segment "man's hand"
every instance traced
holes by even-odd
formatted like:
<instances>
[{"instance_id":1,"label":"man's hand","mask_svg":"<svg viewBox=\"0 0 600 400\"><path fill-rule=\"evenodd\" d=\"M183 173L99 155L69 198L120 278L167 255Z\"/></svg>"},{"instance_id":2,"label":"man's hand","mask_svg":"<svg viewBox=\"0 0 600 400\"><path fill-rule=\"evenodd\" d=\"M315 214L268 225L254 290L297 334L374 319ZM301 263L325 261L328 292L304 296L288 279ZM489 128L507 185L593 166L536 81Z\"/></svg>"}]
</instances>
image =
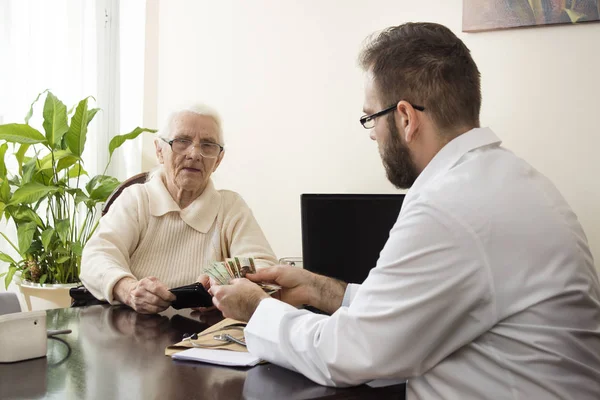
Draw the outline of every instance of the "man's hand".
<instances>
[{"instance_id":1,"label":"man's hand","mask_svg":"<svg viewBox=\"0 0 600 400\"><path fill-rule=\"evenodd\" d=\"M246 277L253 282L272 282L282 287L281 291L279 295L280 300L297 307L306 304L313 304L317 295L314 291L315 283L317 275L301 268L285 266L274 266L260 269L254 274L247 274Z\"/></svg>"},{"instance_id":2,"label":"man's hand","mask_svg":"<svg viewBox=\"0 0 600 400\"><path fill-rule=\"evenodd\" d=\"M231 281L229 285L217 285L211 280L211 284L210 291L213 296L213 304L222 312L224 317L231 318L241 321L249 321L259 304L261 300L270 297L258 285L244 278L238 278Z\"/></svg>"},{"instance_id":3,"label":"man's hand","mask_svg":"<svg viewBox=\"0 0 600 400\"><path fill-rule=\"evenodd\" d=\"M280 300L297 307L305 304L310 305L330 314L336 311L341 305L344 295L346 289L347 283L331 278L315 274L302 268L287 266L274 266L260 269L254 274L247 274L246 277L250 280L256 282L272 282L282 287L279 296ZM277 297L274 293L273 297Z\"/></svg>"},{"instance_id":4,"label":"man's hand","mask_svg":"<svg viewBox=\"0 0 600 400\"><path fill-rule=\"evenodd\" d=\"M155 277L147 277L138 281L131 278L122 278L114 287L113 292L116 298L123 303L129 306L137 312L145 314L153 314L161 312L165 310L170 306L171 302L175 300L175 296L168 290L168 288Z\"/></svg>"}]
</instances>

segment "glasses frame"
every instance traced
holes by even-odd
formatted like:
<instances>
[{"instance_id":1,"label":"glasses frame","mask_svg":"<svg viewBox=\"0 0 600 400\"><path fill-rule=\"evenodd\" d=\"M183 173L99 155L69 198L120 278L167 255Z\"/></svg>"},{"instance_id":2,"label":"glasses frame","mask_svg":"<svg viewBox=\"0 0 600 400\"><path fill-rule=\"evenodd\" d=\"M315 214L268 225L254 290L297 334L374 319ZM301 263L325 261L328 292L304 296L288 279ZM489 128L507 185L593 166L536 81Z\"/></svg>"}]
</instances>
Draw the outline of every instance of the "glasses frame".
<instances>
[{"instance_id":1,"label":"glasses frame","mask_svg":"<svg viewBox=\"0 0 600 400\"><path fill-rule=\"evenodd\" d=\"M360 122L364 129L374 129L374 121L373 126L369 126L369 123L377 118L390 112L396 108L398 104L394 104L378 112L369 115L365 115L360 118ZM425 109L425 107L409 103L413 108L419 111L423 112Z\"/></svg>"},{"instance_id":2,"label":"glasses frame","mask_svg":"<svg viewBox=\"0 0 600 400\"><path fill-rule=\"evenodd\" d=\"M203 157L208 158L218 158L220 154L224 151L224 147L217 143L210 142L206 142L204 143L200 143L200 153ZM217 145L220 149L219 153L215 156L207 156L203 153L201 145L204 144ZM193 141L186 139L176 139L178 138L168 140L164 138L159 138L169 145L172 151L177 154L185 154L183 153L179 153L174 151L173 148L173 144L176 140L183 141L188 141L191 143L190 147L194 147L196 146L193 142ZM186 151L189 151L189 147L188 150Z\"/></svg>"}]
</instances>

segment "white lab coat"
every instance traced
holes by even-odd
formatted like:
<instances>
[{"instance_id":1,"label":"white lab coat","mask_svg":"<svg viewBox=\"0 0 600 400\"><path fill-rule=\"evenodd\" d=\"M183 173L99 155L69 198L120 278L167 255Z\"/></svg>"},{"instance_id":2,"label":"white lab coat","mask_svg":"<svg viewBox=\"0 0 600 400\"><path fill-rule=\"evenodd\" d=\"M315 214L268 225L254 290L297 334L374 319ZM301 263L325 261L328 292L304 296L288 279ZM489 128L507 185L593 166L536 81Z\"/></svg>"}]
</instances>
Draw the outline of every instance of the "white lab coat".
<instances>
[{"instance_id":1,"label":"white lab coat","mask_svg":"<svg viewBox=\"0 0 600 400\"><path fill-rule=\"evenodd\" d=\"M249 351L257 356L301 373L319 384L338 386L356 385L375 379L407 378L407 399L600 399L600 286L586 238L577 218L553 184L525 162L500 146L500 140L488 128L478 128L461 135L446 145L427 166L407 194L402 210L376 265L362 285L349 285L343 306L331 316L313 314L273 299L262 300L245 331Z\"/></svg>"}]
</instances>

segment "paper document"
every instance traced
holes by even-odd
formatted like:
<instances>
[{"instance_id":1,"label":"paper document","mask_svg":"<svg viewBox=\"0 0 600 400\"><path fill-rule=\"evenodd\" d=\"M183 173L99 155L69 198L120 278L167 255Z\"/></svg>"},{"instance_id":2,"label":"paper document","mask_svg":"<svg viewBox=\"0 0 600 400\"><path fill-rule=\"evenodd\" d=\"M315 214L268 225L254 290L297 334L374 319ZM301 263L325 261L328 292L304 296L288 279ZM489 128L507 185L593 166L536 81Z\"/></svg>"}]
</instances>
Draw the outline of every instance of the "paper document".
<instances>
[{"instance_id":1,"label":"paper document","mask_svg":"<svg viewBox=\"0 0 600 400\"><path fill-rule=\"evenodd\" d=\"M205 349L199 348L193 348L173 354L172 359L196 361L228 366L255 366L262 360L246 352L242 352L226 350Z\"/></svg>"}]
</instances>

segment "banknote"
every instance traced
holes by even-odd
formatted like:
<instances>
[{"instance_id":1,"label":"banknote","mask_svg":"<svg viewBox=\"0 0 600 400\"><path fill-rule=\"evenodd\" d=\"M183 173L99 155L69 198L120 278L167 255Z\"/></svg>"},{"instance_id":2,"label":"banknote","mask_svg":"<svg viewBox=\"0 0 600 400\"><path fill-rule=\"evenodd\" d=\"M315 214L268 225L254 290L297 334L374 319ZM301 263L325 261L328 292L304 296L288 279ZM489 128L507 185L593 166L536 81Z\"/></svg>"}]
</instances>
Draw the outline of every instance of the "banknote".
<instances>
[{"instance_id":1,"label":"banknote","mask_svg":"<svg viewBox=\"0 0 600 400\"><path fill-rule=\"evenodd\" d=\"M219 285L228 285L232 279L241 278L245 277L247 273L256 273L256 268L254 259L251 257L234 257L232 258L228 258L224 261L213 261L204 272L215 280ZM281 287L275 284L269 283L257 283L263 290L269 294L272 294L281 289Z\"/></svg>"}]
</instances>

